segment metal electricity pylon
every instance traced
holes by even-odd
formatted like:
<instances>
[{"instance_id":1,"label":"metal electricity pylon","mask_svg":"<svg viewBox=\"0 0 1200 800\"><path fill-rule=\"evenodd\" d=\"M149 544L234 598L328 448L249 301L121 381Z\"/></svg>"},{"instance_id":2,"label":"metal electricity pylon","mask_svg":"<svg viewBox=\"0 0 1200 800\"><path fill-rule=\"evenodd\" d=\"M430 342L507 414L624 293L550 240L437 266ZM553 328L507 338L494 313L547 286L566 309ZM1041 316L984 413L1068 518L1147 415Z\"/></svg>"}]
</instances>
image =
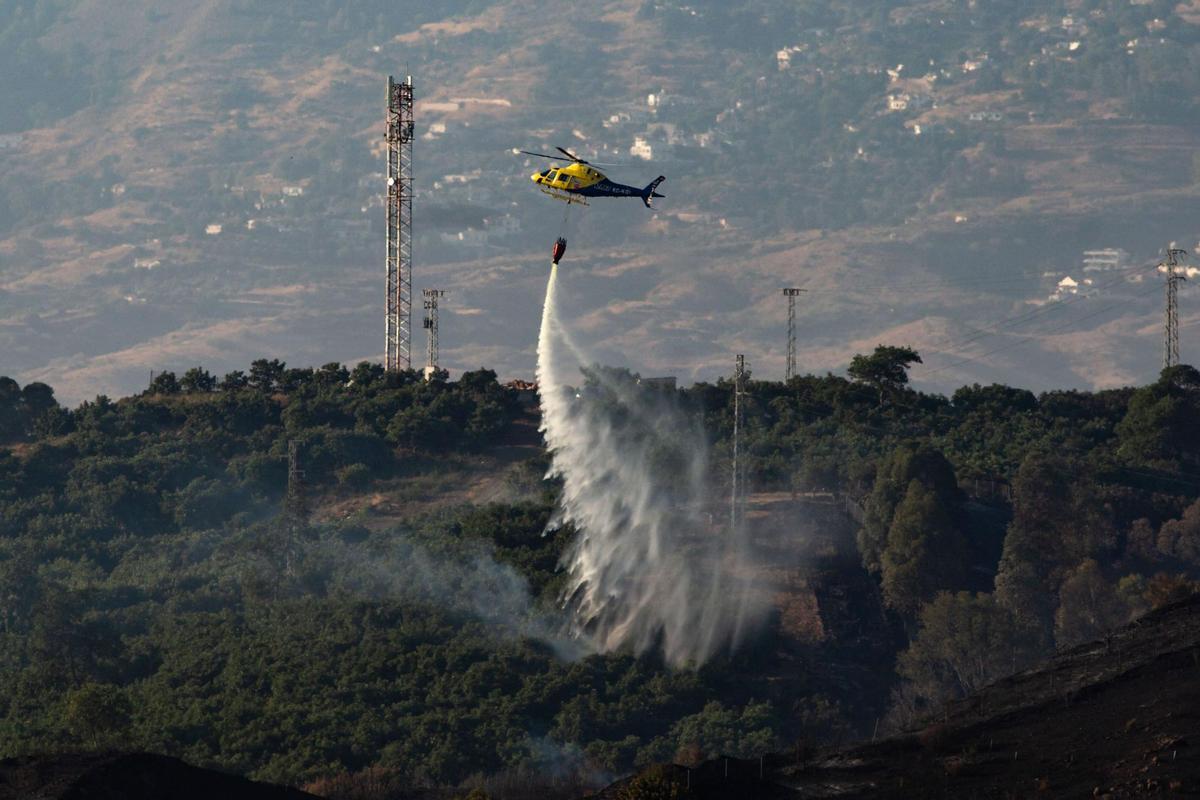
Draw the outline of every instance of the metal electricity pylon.
<instances>
[{"instance_id":1,"label":"metal electricity pylon","mask_svg":"<svg viewBox=\"0 0 1200 800\"><path fill-rule=\"evenodd\" d=\"M290 577L294 576L299 555L301 539L308 521L308 506L305 482L305 473L300 464L299 441L288 440L288 467L286 496L284 502L283 522L284 526L284 574Z\"/></svg>"},{"instance_id":2,"label":"metal electricity pylon","mask_svg":"<svg viewBox=\"0 0 1200 800\"><path fill-rule=\"evenodd\" d=\"M1177 292L1178 281L1187 279L1185 274L1179 272L1179 257L1187 254L1186 249L1168 248L1166 261L1159 266L1166 272L1166 297L1164 343L1164 369L1180 364L1179 347Z\"/></svg>"},{"instance_id":3,"label":"metal electricity pylon","mask_svg":"<svg viewBox=\"0 0 1200 800\"><path fill-rule=\"evenodd\" d=\"M388 105L386 121L387 166L386 223L386 302L385 369L390 372L411 368L412 206L412 146L414 135L412 79L409 75L403 83L396 83L390 75L388 81Z\"/></svg>"},{"instance_id":4,"label":"metal electricity pylon","mask_svg":"<svg viewBox=\"0 0 1200 800\"><path fill-rule=\"evenodd\" d=\"M788 305L787 344L787 351L785 373L785 381L789 381L797 374L796 355L795 310L797 296L807 291L805 289L788 287L781 290L783 295L787 297Z\"/></svg>"},{"instance_id":5,"label":"metal electricity pylon","mask_svg":"<svg viewBox=\"0 0 1200 800\"><path fill-rule=\"evenodd\" d=\"M741 472L740 439L743 423L745 384L745 355L737 354L735 361L734 386L734 411L732 445L732 463L730 509L730 532L737 532L744 516L744 483Z\"/></svg>"}]
</instances>

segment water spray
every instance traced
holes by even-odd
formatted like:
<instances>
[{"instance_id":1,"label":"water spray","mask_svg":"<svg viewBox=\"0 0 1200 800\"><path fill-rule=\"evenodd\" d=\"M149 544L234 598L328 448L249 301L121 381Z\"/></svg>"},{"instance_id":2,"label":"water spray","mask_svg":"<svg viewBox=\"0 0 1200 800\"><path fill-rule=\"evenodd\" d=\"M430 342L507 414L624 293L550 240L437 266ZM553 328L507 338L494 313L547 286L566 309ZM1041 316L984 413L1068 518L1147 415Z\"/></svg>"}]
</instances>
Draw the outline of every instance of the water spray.
<instances>
[{"instance_id":1,"label":"water spray","mask_svg":"<svg viewBox=\"0 0 1200 800\"><path fill-rule=\"evenodd\" d=\"M563 489L555 524L573 526L578 534L562 560L569 577L562 598L571 634L586 646L603 653L626 648L640 653L659 648L668 662L677 666L701 663L720 651L738 645L750 623L761 618L762 605L753 602L743 566L745 541L742 525L718 532L705 519L705 503L711 494L704 439L667 396L596 373L589 377L606 402L593 402L589 392L576 392L571 385L576 368L591 362L562 325L557 308L557 266L565 249L565 240L555 245L539 336L537 373L542 413L542 430L551 458L550 476L562 479ZM667 470L662 463L664 449L675 459Z\"/></svg>"}]
</instances>

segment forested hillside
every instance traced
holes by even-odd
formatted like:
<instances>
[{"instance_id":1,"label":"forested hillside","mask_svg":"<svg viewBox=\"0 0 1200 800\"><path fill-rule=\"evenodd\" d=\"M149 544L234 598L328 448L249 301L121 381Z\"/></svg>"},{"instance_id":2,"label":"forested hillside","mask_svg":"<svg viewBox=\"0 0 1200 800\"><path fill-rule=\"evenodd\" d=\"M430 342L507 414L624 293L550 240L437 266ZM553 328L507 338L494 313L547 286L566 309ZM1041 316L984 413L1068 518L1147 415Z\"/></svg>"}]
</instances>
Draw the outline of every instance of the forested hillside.
<instances>
[{"instance_id":1,"label":"forested hillside","mask_svg":"<svg viewBox=\"0 0 1200 800\"><path fill-rule=\"evenodd\" d=\"M754 508L761 497L791 498L786 518L750 515L758 546L786 552L845 529L852 557L805 556L818 605L808 620L822 635L798 635L794 608L785 604L751 645L694 669L668 669L655 655L589 654L561 633L557 560L574 531L550 528L558 486L541 479L546 463L535 436L536 404L486 369L425 382L412 372L387 377L374 364L297 369L266 359L218 379L201 369L161 374L139 395L62 408L47 385L0 382L0 756L62 748L136 747L263 779L316 786L350 785L366 769L398 784L453 785L480 775L543 773L599 781L646 763L723 754L750 756L803 738L821 741L901 726L1061 647L1096 638L1148 609L1192 592L1200 572L1200 372L1176 366L1151 385L1118 391L1032 393L1005 386L968 386L947 397L909 390L906 370L920 355L903 347L856 356L848 375L749 382L747 418ZM705 433L713 453L714 512L721 514L732 416L730 382L679 389L674 399ZM617 369L583 374L577 401L622 409L606 385L661 392ZM287 490L289 441L298 447L304 490ZM840 673L829 669L871 649L871 662ZM834 624L847 607L855 625Z\"/></svg>"}]
</instances>

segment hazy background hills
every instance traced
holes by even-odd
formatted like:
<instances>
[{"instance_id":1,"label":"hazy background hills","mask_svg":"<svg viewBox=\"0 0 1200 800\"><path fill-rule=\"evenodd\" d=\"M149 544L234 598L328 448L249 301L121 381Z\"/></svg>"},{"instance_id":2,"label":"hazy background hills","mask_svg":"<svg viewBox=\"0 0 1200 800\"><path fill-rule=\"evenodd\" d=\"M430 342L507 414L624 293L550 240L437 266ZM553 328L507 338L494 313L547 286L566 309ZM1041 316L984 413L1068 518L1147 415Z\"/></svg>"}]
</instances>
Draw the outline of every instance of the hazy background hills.
<instances>
[{"instance_id":1,"label":"hazy background hills","mask_svg":"<svg viewBox=\"0 0 1200 800\"><path fill-rule=\"evenodd\" d=\"M799 360L803 371L836 370L878 342L914 345L926 358L912 375L922 389L998 380L1035 388L1120 385L1151 380L1160 366L1161 287L1152 266L1169 239L1191 249L1200 233L1200 2L809 2L443 2L293 2L279 8L241 0L0 2L0 373L50 382L67 402L140 390L152 371L202 364L218 374L268 354L298 365L379 358L382 326L382 123L386 75L414 74L418 104L415 288L444 287L442 363L455 371L487 364L507 376L530 376L549 245L562 226L563 208L537 193L526 176L542 164L511 152L561 145L628 166L608 171L616 179L639 184L666 173L660 211L614 200L571 212L564 301L599 358L643 373L706 379L729 372L733 353L744 352L758 376L783 373L785 307L778 288L803 285ZM1183 291L1183 360L1194 351L1193 296ZM1120 249L1105 269L1084 270L1083 252Z\"/></svg>"}]
</instances>

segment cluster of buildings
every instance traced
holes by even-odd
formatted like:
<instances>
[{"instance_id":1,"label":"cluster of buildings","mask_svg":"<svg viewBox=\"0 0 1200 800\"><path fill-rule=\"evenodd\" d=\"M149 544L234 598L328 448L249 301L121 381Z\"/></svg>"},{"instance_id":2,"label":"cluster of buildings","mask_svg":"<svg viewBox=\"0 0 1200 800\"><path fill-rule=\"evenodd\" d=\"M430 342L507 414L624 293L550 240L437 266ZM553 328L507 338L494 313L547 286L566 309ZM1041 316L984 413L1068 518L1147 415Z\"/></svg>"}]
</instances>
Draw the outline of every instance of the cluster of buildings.
<instances>
[{"instance_id":1,"label":"cluster of buildings","mask_svg":"<svg viewBox=\"0 0 1200 800\"><path fill-rule=\"evenodd\" d=\"M1130 268L1131 262L1129 253L1120 248L1104 248L1083 251L1080 264L1081 276L1077 279L1069 274L1060 276L1058 272L1047 272L1042 276L1055 282L1050 293L1043 302L1055 302L1077 295L1092 296L1098 292L1097 280L1103 280L1107 285L1112 279L1103 279L1104 273L1119 273ZM1131 280L1140 280L1140 276L1131 276Z\"/></svg>"}]
</instances>

